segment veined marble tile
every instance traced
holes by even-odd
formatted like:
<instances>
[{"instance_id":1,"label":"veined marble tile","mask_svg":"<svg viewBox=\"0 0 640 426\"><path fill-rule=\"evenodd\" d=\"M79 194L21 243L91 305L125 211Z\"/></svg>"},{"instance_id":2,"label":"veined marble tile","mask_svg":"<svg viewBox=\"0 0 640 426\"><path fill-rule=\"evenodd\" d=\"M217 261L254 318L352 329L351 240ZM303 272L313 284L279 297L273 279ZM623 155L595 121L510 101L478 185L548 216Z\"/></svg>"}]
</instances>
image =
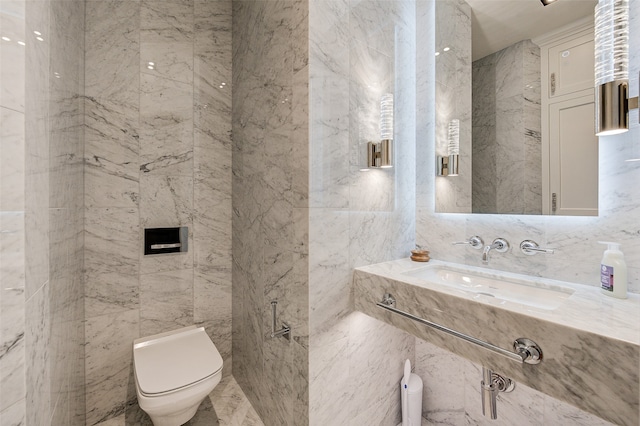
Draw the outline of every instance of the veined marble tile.
<instances>
[{"instance_id":1,"label":"veined marble tile","mask_svg":"<svg viewBox=\"0 0 640 426\"><path fill-rule=\"evenodd\" d=\"M112 419L124 414L128 403L135 401L136 396L128 393L132 371L133 341L140 336L139 329L139 312L137 309L88 319L85 325L86 341L85 355L86 375L86 401L87 407L86 424L93 425Z\"/></svg>"},{"instance_id":2,"label":"veined marble tile","mask_svg":"<svg viewBox=\"0 0 640 426\"><path fill-rule=\"evenodd\" d=\"M324 161L311 161L309 173L309 205L313 207L336 208L344 208L348 206L349 146L348 121L343 117L348 116L349 106L343 95L348 92L349 83L347 78L340 75L330 76L313 76L313 68L310 69L310 136L309 154L311 158L324 158Z\"/></svg>"},{"instance_id":3,"label":"veined marble tile","mask_svg":"<svg viewBox=\"0 0 640 426\"><path fill-rule=\"evenodd\" d=\"M193 49L193 42L152 42L146 41L148 32L142 31L140 37L141 37L140 50L140 72L146 74L177 81L189 84L193 83L193 64L194 60ZM151 40L155 34L151 32Z\"/></svg>"},{"instance_id":4,"label":"veined marble tile","mask_svg":"<svg viewBox=\"0 0 640 426\"><path fill-rule=\"evenodd\" d=\"M349 250L349 217L348 212L319 209L310 210L309 226L309 299L310 307L309 318L310 334L312 335L332 327L336 319L343 317L350 311L349 302L350 287L349 283L351 272L348 256ZM334 339L344 338L336 333Z\"/></svg>"},{"instance_id":5,"label":"veined marble tile","mask_svg":"<svg viewBox=\"0 0 640 426\"><path fill-rule=\"evenodd\" d=\"M344 360L349 358L349 338L345 337L331 342L327 342L314 348L313 338L311 342L312 348L309 353L309 425L349 424L351 417L350 409L337 409L334 407L350 407L357 390L350 385L350 378L348 374L344 374Z\"/></svg>"},{"instance_id":6,"label":"veined marble tile","mask_svg":"<svg viewBox=\"0 0 640 426\"><path fill-rule=\"evenodd\" d=\"M265 401L262 413L265 418L275 422L275 424L294 424L293 411L294 396L293 393L293 375L294 371L293 358L293 342L280 338L274 339L266 339L264 343L264 365Z\"/></svg>"},{"instance_id":7,"label":"veined marble tile","mask_svg":"<svg viewBox=\"0 0 640 426\"><path fill-rule=\"evenodd\" d=\"M194 308L193 301L194 276L192 269L145 274L140 276L140 331L142 336L162 333L193 324L194 320L193 312Z\"/></svg>"},{"instance_id":8,"label":"veined marble tile","mask_svg":"<svg viewBox=\"0 0 640 426\"><path fill-rule=\"evenodd\" d=\"M140 17L140 0L123 1L119 0L109 0L107 1L86 1L86 28L92 30L86 31L85 50L85 92L86 96L119 103L134 98L138 99L140 50L139 39ZM112 19L104 19L107 15Z\"/></svg>"},{"instance_id":9,"label":"veined marble tile","mask_svg":"<svg viewBox=\"0 0 640 426\"><path fill-rule=\"evenodd\" d=\"M3 283L0 298L0 365L0 411L8 409L12 405L25 398L25 307L24 284L24 214L3 212L0 215L0 253L2 260L0 264L0 274Z\"/></svg>"},{"instance_id":10,"label":"veined marble tile","mask_svg":"<svg viewBox=\"0 0 640 426\"><path fill-rule=\"evenodd\" d=\"M544 416L543 420L544 424L550 424L584 426L609 426L613 424L598 417L558 400L545 395L544 396Z\"/></svg>"},{"instance_id":11,"label":"veined marble tile","mask_svg":"<svg viewBox=\"0 0 640 426\"><path fill-rule=\"evenodd\" d=\"M229 193L223 194L210 187L213 179L205 179L195 182L194 189L194 211L198 213L194 214L193 231L193 251L194 265L201 267L225 271L230 274L231 268L232 236L231 238L232 201Z\"/></svg>"},{"instance_id":12,"label":"veined marble tile","mask_svg":"<svg viewBox=\"0 0 640 426\"><path fill-rule=\"evenodd\" d=\"M9 424L14 425L25 424L26 406L25 399L22 399L4 410L0 411L0 420L2 420L3 424Z\"/></svg>"},{"instance_id":13,"label":"veined marble tile","mask_svg":"<svg viewBox=\"0 0 640 426\"><path fill-rule=\"evenodd\" d=\"M85 105L85 166L85 206L90 207L136 207L139 199L139 170L138 157L140 148L139 143L138 100L120 102L87 97Z\"/></svg>"},{"instance_id":14,"label":"veined marble tile","mask_svg":"<svg viewBox=\"0 0 640 426\"><path fill-rule=\"evenodd\" d=\"M141 234L139 230L139 217L137 209L123 208L87 208L85 212L85 247L84 254L85 276L85 314L87 318L104 314L130 310L138 307L139 284L138 280L139 266L139 246L138 239Z\"/></svg>"},{"instance_id":15,"label":"veined marble tile","mask_svg":"<svg viewBox=\"0 0 640 426\"><path fill-rule=\"evenodd\" d=\"M0 75L2 83L0 83L0 106L19 112L25 112L25 46L17 43L25 41L25 1L17 1L7 0L2 3L2 11L0 11L0 25L4 37L10 38L2 41L0 52Z\"/></svg>"},{"instance_id":16,"label":"veined marble tile","mask_svg":"<svg viewBox=\"0 0 640 426\"><path fill-rule=\"evenodd\" d=\"M50 415L51 396L50 391L50 371L49 366L51 337L50 333L49 290L49 283L47 282L36 291L31 298L25 301L25 363L26 407L38 407L34 410L30 409L26 411L26 420L28 424L46 424Z\"/></svg>"},{"instance_id":17,"label":"veined marble tile","mask_svg":"<svg viewBox=\"0 0 640 426\"><path fill-rule=\"evenodd\" d=\"M27 49L25 76L31 83L25 93L25 202L26 220L25 233L26 251L29 255L26 259L26 275L25 296L28 300L48 281L49 267L48 249L49 245L48 234L49 230L48 219L49 197L49 134L48 121L49 99L42 93L49 93L48 63L50 57L48 36L44 31L45 41L38 43L32 42L32 49ZM34 30L48 28L49 16L49 9L36 2L27 2L25 11L28 18L26 22L26 33L32 34Z\"/></svg>"},{"instance_id":18,"label":"veined marble tile","mask_svg":"<svg viewBox=\"0 0 640 426\"><path fill-rule=\"evenodd\" d=\"M141 34L144 34L145 41L152 42L189 42L193 40L194 22L194 10L192 1L156 1L142 0L140 9L141 25Z\"/></svg>"},{"instance_id":19,"label":"veined marble tile","mask_svg":"<svg viewBox=\"0 0 640 426\"><path fill-rule=\"evenodd\" d=\"M16 211L22 211L25 207L25 196L24 192L25 188L24 176L25 172L25 117L24 113L17 112L0 106L0 136L2 143L2 149L0 152L0 210L5 211L15 210Z\"/></svg>"},{"instance_id":20,"label":"veined marble tile","mask_svg":"<svg viewBox=\"0 0 640 426\"><path fill-rule=\"evenodd\" d=\"M193 320L195 324L204 326L225 361L231 356L232 324L232 295L231 276L229 272L221 272L204 268L196 268L194 272L193 291Z\"/></svg>"},{"instance_id":21,"label":"veined marble tile","mask_svg":"<svg viewBox=\"0 0 640 426\"><path fill-rule=\"evenodd\" d=\"M400 412L400 388L399 383L404 371L404 360L409 359L415 359L415 337L400 331L394 327L380 322L360 313L356 313L351 316L351 329L349 341L350 366L349 371L349 380L357 391L354 394L352 413L355 424L372 424L379 421L383 424L396 424L401 421Z\"/></svg>"},{"instance_id":22,"label":"veined marble tile","mask_svg":"<svg viewBox=\"0 0 640 426\"><path fill-rule=\"evenodd\" d=\"M231 426L262 426L263 424L260 418L240 387L233 377L223 378L209 396L214 408L220 425Z\"/></svg>"},{"instance_id":23,"label":"veined marble tile","mask_svg":"<svg viewBox=\"0 0 640 426\"><path fill-rule=\"evenodd\" d=\"M293 143L293 148L291 165L292 187L292 196L294 208L299 207L308 207L309 199L309 125L308 121L309 113L309 67L307 66L295 72L293 77L292 100L292 126L291 139Z\"/></svg>"},{"instance_id":24,"label":"veined marble tile","mask_svg":"<svg viewBox=\"0 0 640 426\"><path fill-rule=\"evenodd\" d=\"M414 371L423 381L423 391L422 398L423 416L430 420L444 412L449 416L464 416L465 402L465 387L461 384L465 383L465 371L459 367L461 360L458 356L420 339L416 339Z\"/></svg>"},{"instance_id":25,"label":"veined marble tile","mask_svg":"<svg viewBox=\"0 0 640 426\"><path fill-rule=\"evenodd\" d=\"M193 176L193 86L182 83L145 74L141 74L140 119L140 170L142 174L159 175L172 175Z\"/></svg>"},{"instance_id":26,"label":"veined marble tile","mask_svg":"<svg viewBox=\"0 0 640 426\"><path fill-rule=\"evenodd\" d=\"M309 3L309 62L311 66L310 70L315 73L316 69L323 74L328 76L334 73L343 76L348 74L348 64L344 56L348 49L347 45L349 37L349 0L339 0L323 3Z\"/></svg>"}]
</instances>

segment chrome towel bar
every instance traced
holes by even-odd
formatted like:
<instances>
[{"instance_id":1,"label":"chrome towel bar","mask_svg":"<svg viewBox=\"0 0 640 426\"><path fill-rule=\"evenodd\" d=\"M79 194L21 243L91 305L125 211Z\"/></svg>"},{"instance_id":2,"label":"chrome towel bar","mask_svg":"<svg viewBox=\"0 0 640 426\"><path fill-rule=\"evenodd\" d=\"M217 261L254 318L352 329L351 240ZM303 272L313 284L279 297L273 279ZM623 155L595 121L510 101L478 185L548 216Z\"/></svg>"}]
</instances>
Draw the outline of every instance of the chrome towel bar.
<instances>
[{"instance_id":1,"label":"chrome towel bar","mask_svg":"<svg viewBox=\"0 0 640 426\"><path fill-rule=\"evenodd\" d=\"M529 339L525 338L519 338L515 340L513 346L515 352L501 348L485 341L476 338L419 317L404 311L395 308L395 300L391 294L385 294L382 301L376 303L377 306L394 313L428 326L484 348L493 352L499 354L519 363L536 364L540 363L543 357L542 350L536 343Z\"/></svg>"}]
</instances>

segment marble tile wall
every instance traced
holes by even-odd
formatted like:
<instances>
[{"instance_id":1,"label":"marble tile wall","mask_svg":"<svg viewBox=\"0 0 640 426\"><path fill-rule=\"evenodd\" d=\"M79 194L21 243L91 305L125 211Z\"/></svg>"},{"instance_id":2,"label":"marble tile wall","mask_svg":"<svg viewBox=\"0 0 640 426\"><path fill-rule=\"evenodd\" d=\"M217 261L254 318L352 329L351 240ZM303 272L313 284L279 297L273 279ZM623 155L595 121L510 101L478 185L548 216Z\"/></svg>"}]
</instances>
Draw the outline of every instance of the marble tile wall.
<instances>
[{"instance_id":1,"label":"marble tile wall","mask_svg":"<svg viewBox=\"0 0 640 426\"><path fill-rule=\"evenodd\" d=\"M11 42L3 40L0 44L0 236L0 279L2 283L0 296L0 422L24 423L26 414L25 317L25 163L26 150L25 129L25 86L24 82L26 55L25 48L16 42L25 40L25 1L0 2L0 31L2 36L10 38Z\"/></svg>"},{"instance_id":2,"label":"marble tile wall","mask_svg":"<svg viewBox=\"0 0 640 426\"><path fill-rule=\"evenodd\" d=\"M413 358L414 338L353 310L350 291L352 267L405 256L414 243L415 83L415 3L411 1L328 1L310 2L309 35L310 124L309 217L309 424L397 424L399 420L399 394L397 384L405 358ZM360 171L364 165L362 151L367 142L379 138L378 124L380 97L384 93L393 93L395 106L394 135L395 163L393 169Z\"/></svg>"},{"instance_id":3,"label":"marble tile wall","mask_svg":"<svg viewBox=\"0 0 640 426\"><path fill-rule=\"evenodd\" d=\"M139 417L131 367L133 339L193 324L204 326L225 360L225 375L231 371L231 1L88 0L86 4L86 111L84 171L85 175L85 275L87 424L123 424ZM182 254L143 256L143 234L145 227L189 226L189 252Z\"/></svg>"},{"instance_id":4,"label":"marble tile wall","mask_svg":"<svg viewBox=\"0 0 640 426\"><path fill-rule=\"evenodd\" d=\"M84 313L82 280L83 220L82 162L83 152L83 62L84 2L55 0L36 2L16 0L0 3L0 28L3 38L0 48L1 79L0 106L2 136L0 204L2 228L0 245L2 292L0 299L2 352L0 356L0 424L84 424L84 338L83 323Z\"/></svg>"},{"instance_id":5,"label":"marble tile wall","mask_svg":"<svg viewBox=\"0 0 640 426\"><path fill-rule=\"evenodd\" d=\"M266 425L305 425L308 417L308 240L308 74L308 4L299 0L233 1L233 211L233 332L234 376ZM271 300L277 300L278 329L284 321L292 328L292 340L271 338Z\"/></svg>"},{"instance_id":6,"label":"marble tile wall","mask_svg":"<svg viewBox=\"0 0 640 426\"><path fill-rule=\"evenodd\" d=\"M540 137L541 130L540 113L540 49L529 40L525 40L473 62L473 98L472 129L473 133L472 160L472 201L473 212L479 213L542 214L541 150Z\"/></svg>"},{"instance_id":7,"label":"marble tile wall","mask_svg":"<svg viewBox=\"0 0 640 426\"><path fill-rule=\"evenodd\" d=\"M438 55L434 53L436 70L435 77L435 96L438 107L435 114L435 143L437 155L448 156L448 125L451 120L458 119L460 124L460 135L459 176L439 177L434 180L438 189L435 194L436 211L464 213L471 212L472 179L471 106L472 89L471 14L471 7L463 0L452 0L450 1L435 1L436 22L443 23L435 26L435 49Z\"/></svg>"}]
</instances>

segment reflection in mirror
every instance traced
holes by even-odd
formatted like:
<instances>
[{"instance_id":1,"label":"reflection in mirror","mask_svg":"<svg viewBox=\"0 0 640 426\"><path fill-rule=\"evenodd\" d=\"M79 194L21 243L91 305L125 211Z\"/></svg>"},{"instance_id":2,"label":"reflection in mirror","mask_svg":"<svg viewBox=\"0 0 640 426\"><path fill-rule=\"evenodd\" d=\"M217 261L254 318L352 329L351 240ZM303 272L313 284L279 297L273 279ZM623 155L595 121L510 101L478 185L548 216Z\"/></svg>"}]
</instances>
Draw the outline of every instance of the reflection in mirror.
<instances>
[{"instance_id":1,"label":"reflection in mirror","mask_svg":"<svg viewBox=\"0 0 640 426\"><path fill-rule=\"evenodd\" d=\"M459 160L457 176L436 176L436 212L583 215L597 215L598 151L594 130L593 11L597 0L559 0L545 7L537 0L441 0L436 2L436 155L439 159L448 158L448 130L452 121L459 120Z\"/></svg>"}]
</instances>

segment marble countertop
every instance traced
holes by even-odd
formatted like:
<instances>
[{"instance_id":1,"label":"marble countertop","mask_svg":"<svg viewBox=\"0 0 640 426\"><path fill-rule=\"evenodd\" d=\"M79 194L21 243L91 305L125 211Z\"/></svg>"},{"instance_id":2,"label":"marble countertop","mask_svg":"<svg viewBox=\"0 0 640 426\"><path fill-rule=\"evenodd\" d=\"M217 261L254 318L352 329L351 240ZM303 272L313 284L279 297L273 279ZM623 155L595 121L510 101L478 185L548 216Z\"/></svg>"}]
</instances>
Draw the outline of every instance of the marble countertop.
<instances>
[{"instance_id":1,"label":"marble countertop","mask_svg":"<svg viewBox=\"0 0 640 426\"><path fill-rule=\"evenodd\" d=\"M569 327L610 338L617 339L636 345L640 345L640 294L629 294L627 299L618 299L606 296L596 287L517 274L435 260L425 263L415 262L407 258L356 268L356 270L454 296L468 299L480 303ZM533 307L514 302L510 302L459 290L424 280L404 273L429 266L443 265L480 273L486 276L504 277L508 279L523 279L532 280L533 285L567 287L575 291L557 308L552 310Z\"/></svg>"}]
</instances>

